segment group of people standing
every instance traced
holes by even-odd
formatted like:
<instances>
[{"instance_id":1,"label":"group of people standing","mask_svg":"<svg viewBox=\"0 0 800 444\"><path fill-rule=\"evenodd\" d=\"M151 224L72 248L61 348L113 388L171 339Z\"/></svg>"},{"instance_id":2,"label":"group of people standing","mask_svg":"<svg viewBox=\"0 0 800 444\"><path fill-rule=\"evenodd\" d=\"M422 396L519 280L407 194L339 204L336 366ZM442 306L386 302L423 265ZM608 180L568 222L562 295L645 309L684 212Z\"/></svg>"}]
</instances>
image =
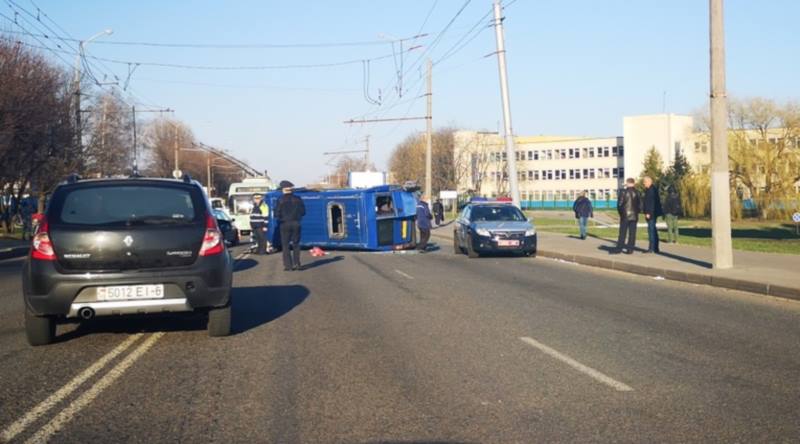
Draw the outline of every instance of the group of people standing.
<instances>
[{"instance_id":1,"label":"group of people standing","mask_svg":"<svg viewBox=\"0 0 800 444\"><path fill-rule=\"evenodd\" d=\"M293 194L294 184L288 181L281 181L279 185L283 193L278 199L274 214L274 220L277 221L282 249L283 262L285 271L296 271L301 270L300 255L300 248L301 230L300 221L305 214L305 206L301 198ZM256 249L255 254L262 255L267 253L267 235L270 207L263 199L263 195L254 193L250 221L251 229L256 241Z\"/></svg>"},{"instance_id":2,"label":"group of people standing","mask_svg":"<svg viewBox=\"0 0 800 444\"><path fill-rule=\"evenodd\" d=\"M632 178L628 178L625 182L625 188L619 192L617 207L620 220L619 233L616 248L611 250L611 254L625 253L630 255L634 252L639 215L643 214L647 223L647 228L649 244L646 253L660 253L659 237L656 224L659 217L664 217L668 227L667 241L671 243L678 243L678 219L682 212L680 199L677 191L674 187L670 187L662 206L661 198L658 188L651 177L647 176L643 178L644 192L643 196L636 188L636 181ZM588 219L593 217L593 208L590 200L583 191L573 205L573 210L578 221L581 239L586 239Z\"/></svg>"},{"instance_id":3,"label":"group of people standing","mask_svg":"<svg viewBox=\"0 0 800 444\"><path fill-rule=\"evenodd\" d=\"M621 253L632 254L634 250L636 238L636 232L640 214L644 214L647 226L649 244L646 253L660 253L659 237L656 224L659 217L664 216L667 221L668 229L668 242L674 243L678 242L678 230L677 221L682 211L679 195L674 187L670 187L668 194L663 206L658 188L651 177L647 176L642 179L645 189L643 197L636 188L634 179L630 178L626 180L625 187L619 195L617 207L620 218L619 235L616 248L611 251L612 255Z\"/></svg>"}]
</instances>

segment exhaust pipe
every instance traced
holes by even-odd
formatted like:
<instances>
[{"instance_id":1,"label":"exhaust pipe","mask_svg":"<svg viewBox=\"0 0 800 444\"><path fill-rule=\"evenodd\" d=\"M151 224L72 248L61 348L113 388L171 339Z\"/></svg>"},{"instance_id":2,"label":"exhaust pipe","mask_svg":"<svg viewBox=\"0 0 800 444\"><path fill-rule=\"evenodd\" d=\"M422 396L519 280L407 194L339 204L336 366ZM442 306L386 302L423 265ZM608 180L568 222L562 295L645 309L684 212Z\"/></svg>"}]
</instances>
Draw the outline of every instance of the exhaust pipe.
<instances>
[{"instance_id":1,"label":"exhaust pipe","mask_svg":"<svg viewBox=\"0 0 800 444\"><path fill-rule=\"evenodd\" d=\"M84 320L89 320L93 318L95 314L95 311L90 307L82 307L78 312L79 317Z\"/></svg>"}]
</instances>

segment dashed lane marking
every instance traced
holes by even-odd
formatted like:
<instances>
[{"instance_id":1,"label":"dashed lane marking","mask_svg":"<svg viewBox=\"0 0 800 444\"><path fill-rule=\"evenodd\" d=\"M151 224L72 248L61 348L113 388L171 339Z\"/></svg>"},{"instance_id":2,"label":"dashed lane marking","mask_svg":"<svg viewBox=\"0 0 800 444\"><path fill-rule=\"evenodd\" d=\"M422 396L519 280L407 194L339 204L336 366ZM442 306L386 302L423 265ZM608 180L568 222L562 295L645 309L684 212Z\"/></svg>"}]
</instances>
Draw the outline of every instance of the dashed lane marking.
<instances>
[{"instance_id":1,"label":"dashed lane marking","mask_svg":"<svg viewBox=\"0 0 800 444\"><path fill-rule=\"evenodd\" d=\"M395 272L408 279L413 280L414 280L414 277L400 270L395 269Z\"/></svg>"},{"instance_id":2,"label":"dashed lane marking","mask_svg":"<svg viewBox=\"0 0 800 444\"><path fill-rule=\"evenodd\" d=\"M556 350L529 337L520 337L519 339L543 352L548 355L559 360L582 373L600 382L613 388L618 391L633 391L633 388L579 362L569 356L561 353Z\"/></svg>"},{"instance_id":3,"label":"dashed lane marking","mask_svg":"<svg viewBox=\"0 0 800 444\"><path fill-rule=\"evenodd\" d=\"M143 335L139 333L129 337L78 375L57 391L51 395L5 429L0 437L5 442L10 441L49 410L62 401L86 381L107 365L116 357L126 350L137 340Z\"/></svg>"},{"instance_id":4,"label":"dashed lane marking","mask_svg":"<svg viewBox=\"0 0 800 444\"><path fill-rule=\"evenodd\" d=\"M35 433L26 443L46 443L52 436L58 432L68 423L85 407L91 403L97 396L110 386L119 378L162 337L165 335L162 331L154 334L148 338L107 373L88 390L70 404L50 421Z\"/></svg>"}]
</instances>

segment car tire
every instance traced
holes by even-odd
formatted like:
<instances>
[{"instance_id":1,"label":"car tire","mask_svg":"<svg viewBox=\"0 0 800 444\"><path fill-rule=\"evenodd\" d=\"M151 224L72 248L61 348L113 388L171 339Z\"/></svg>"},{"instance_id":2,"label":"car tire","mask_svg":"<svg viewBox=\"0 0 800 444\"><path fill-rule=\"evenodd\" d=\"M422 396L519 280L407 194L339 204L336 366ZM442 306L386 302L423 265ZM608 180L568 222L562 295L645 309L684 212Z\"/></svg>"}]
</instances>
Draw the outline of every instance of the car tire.
<instances>
[{"instance_id":1,"label":"car tire","mask_svg":"<svg viewBox=\"0 0 800 444\"><path fill-rule=\"evenodd\" d=\"M472 239L467 240L467 256L472 259L475 258L479 258L480 254L476 251L474 249L472 243Z\"/></svg>"},{"instance_id":2,"label":"car tire","mask_svg":"<svg viewBox=\"0 0 800 444\"><path fill-rule=\"evenodd\" d=\"M454 232L453 242L454 254L458 255L463 254L463 251L460 246L458 242L457 233Z\"/></svg>"},{"instance_id":3,"label":"car tire","mask_svg":"<svg viewBox=\"0 0 800 444\"><path fill-rule=\"evenodd\" d=\"M231 329L231 303L223 307L213 308L208 312L208 322L207 327L209 336L214 337L222 337L230 335Z\"/></svg>"},{"instance_id":4,"label":"car tire","mask_svg":"<svg viewBox=\"0 0 800 444\"><path fill-rule=\"evenodd\" d=\"M56 330L56 323L54 318L50 316L38 316L30 312L30 310L26 308L25 313L25 326L27 341L32 346L38 346L50 344L54 341Z\"/></svg>"}]
</instances>

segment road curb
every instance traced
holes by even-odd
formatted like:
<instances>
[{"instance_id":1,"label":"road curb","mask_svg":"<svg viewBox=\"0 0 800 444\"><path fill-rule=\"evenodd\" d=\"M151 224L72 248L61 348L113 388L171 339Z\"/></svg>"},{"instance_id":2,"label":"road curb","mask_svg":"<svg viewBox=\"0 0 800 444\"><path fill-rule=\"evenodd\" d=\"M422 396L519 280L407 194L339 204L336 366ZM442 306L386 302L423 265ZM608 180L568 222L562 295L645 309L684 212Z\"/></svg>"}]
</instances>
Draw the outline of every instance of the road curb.
<instances>
[{"instance_id":1,"label":"road curb","mask_svg":"<svg viewBox=\"0 0 800 444\"><path fill-rule=\"evenodd\" d=\"M563 260L589 266L608 269L646 276L661 277L671 280L711 286L791 299L800 301L800 288L787 287L740 279L680 271L656 267L651 267L619 261L594 257L562 253L539 249L537 255L543 257Z\"/></svg>"},{"instance_id":2,"label":"road curb","mask_svg":"<svg viewBox=\"0 0 800 444\"><path fill-rule=\"evenodd\" d=\"M656 267L652 267L615 260L575 254L569 254L538 248L537 256L566 261L583 265L619 271L628 273L654 277L662 277L669 280L705 285L721 288L737 290L800 301L800 288L781 286L746 280L699 273L694 273ZM435 232L433 236L452 241L452 238Z\"/></svg>"}]
</instances>

